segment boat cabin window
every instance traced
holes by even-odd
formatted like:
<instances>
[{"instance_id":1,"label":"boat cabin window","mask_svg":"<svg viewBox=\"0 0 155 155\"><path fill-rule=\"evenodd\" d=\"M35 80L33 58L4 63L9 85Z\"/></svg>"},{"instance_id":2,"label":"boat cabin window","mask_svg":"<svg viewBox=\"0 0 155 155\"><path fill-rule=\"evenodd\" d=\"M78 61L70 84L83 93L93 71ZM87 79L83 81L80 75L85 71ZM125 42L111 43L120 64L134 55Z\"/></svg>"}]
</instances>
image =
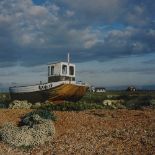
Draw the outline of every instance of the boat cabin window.
<instances>
[{"instance_id":1,"label":"boat cabin window","mask_svg":"<svg viewBox=\"0 0 155 155\"><path fill-rule=\"evenodd\" d=\"M48 76L50 76L50 66L48 66Z\"/></svg>"},{"instance_id":2,"label":"boat cabin window","mask_svg":"<svg viewBox=\"0 0 155 155\"><path fill-rule=\"evenodd\" d=\"M62 74L67 74L67 65L62 65Z\"/></svg>"},{"instance_id":3,"label":"boat cabin window","mask_svg":"<svg viewBox=\"0 0 155 155\"><path fill-rule=\"evenodd\" d=\"M51 66L51 75L54 75L54 66Z\"/></svg>"},{"instance_id":4,"label":"boat cabin window","mask_svg":"<svg viewBox=\"0 0 155 155\"><path fill-rule=\"evenodd\" d=\"M69 73L70 75L74 75L74 68L75 67L71 66L69 68Z\"/></svg>"}]
</instances>

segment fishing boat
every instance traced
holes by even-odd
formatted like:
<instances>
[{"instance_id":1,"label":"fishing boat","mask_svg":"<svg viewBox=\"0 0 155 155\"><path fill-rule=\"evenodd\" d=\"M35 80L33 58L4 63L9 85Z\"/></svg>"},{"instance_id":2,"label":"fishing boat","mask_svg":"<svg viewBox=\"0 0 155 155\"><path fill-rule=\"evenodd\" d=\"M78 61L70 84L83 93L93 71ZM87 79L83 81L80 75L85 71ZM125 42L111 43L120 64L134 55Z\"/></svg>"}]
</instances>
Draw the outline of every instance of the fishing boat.
<instances>
[{"instance_id":1,"label":"fishing boat","mask_svg":"<svg viewBox=\"0 0 155 155\"><path fill-rule=\"evenodd\" d=\"M66 62L60 62L52 63L48 65L48 81L47 83L43 83L41 82L38 84L26 86L14 86L9 88L10 95L12 100L26 100L32 103L49 101L50 102L71 101L75 102L81 99L85 94L88 88L88 85L82 82L76 82L75 77L75 64L71 63L70 62L70 57L68 53L68 57Z\"/></svg>"}]
</instances>

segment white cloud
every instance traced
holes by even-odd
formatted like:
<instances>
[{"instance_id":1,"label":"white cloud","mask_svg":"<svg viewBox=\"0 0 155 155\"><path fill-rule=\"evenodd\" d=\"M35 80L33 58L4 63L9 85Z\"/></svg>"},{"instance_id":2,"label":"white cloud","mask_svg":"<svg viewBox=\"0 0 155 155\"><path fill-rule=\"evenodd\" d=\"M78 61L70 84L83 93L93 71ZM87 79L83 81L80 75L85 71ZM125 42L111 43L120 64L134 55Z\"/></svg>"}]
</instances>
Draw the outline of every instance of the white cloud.
<instances>
[{"instance_id":1,"label":"white cloud","mask_svg":"<svg viewBox=\"0 0 155 155\"><path fill-rule=\"evenodd\" d=\"M0 16L0 24L9 23L13 20L10 18L10 16L6 15L7 16L1 15Z\"/></svg>"},{"instance_id":2,"label":"white cloud","mask_svg":"<svg viewBox=\"0 0 155 155\"><path fill-rule=\"evenodd\" d=\"M80 62L95 60L98 61L98 65L91 65L95 63L87 63L85 69L83 64L79 65L81 69L88 70L91 68L89 76L89 82L100 84L102 83L107 85L124 84L130 83L130 81L139 82L139 78L141 78L141 82L153 79L154 73L147 78L144 74L138 75L137 74L140 67L136 64L137 57L133 60L128 58L134 55L138 56L143 55L144 60L147 53L153 53L155 48L155 32L154 27L149 24L151 20L152 16L148 9L149 4L143 5L139 4L137 1L121 0L80 0L74 1L70 0L50 2L42 5L36 5L30 0L1 0L0 3L0 66L5 67L0 70L0 81L7 82L31 83L42 80L46 80L47 67L39 65L46 64L50 61L63 59L68 49L70 50L74 60ZM111 72L106 72L106 74L101 71L104 65L104 70L110 70L111 66L117 66L119 69L119 65L124 66L132 66L137 68L133 74L129 68L127 74L118 72L117 67L115 73ZM114 64L106 65L107 60L116 60L121 57L126 57L124 62L120 64L120 60ZM87 81L88 77L88 72L84 73L85 71L78 74ZM117 23L123 24L123 27L117 27ZM133 81L131 74L136 77ZM31 66L30 68L20 66ZM150 69L152 65L150 62ZM141 72L145 73L142 69ZM105 62L104 64L99 62Z\"/></svg>"},{"instance_id":3,"label":"white cloud","mask_svg":"<svg viewBox=\"0 0 155 155\"><path fill-rule=\"evenodd\" d=\"M146 25L151 21L148 20L150 20L148 16L146 16L146 11L144 7L145 6L141 6L137 5L139 6L134 6L131 11L127 12L125 21L128 23L132 24L133 25L145 26Z\"/></svg>"},{"instance_id":4,"label":"white cloud","mask_svg":"<svg viewBox=\"0 0 155 155\"><path fill-rule=\"evenodd\" d=\"M42 17L43 16L44 18L47 14L48 16L48 12L46 8L41 6L32 6L31 8L30 6L29 13L29 14L35 16L36 18L41 16Z\"/></svg>"},{"instance_id":5,"label":"white cloud","mask_svg":"<svg viewBox=\"0 0 155 155\"><path fill-rule=\"evenodd\" d=\"M57 55L61 56L66 54L66 49L71 49L75 55L78 55L76 61L88 61L94 59L99 61L103 60L108 60L112 58L116 58L133 54L141 54L153 52L154 46L154 28L152 27L143 28L135 27L135 21L141 20L144 14L146 15L147 9L145 5L140 5L137 3L130 2L127 0L96 0L98 1L90 0L83 0L74 1L69 0L56 2L56 1L41 5L36 5L30 0L0 0L0 35L1 55L0 61L9 62L10 60L15 61L19 60L24 62L22 64L39 64L48 61L50 57L54 59L51 55ZM115 28L116 21L121 22L124 27L119 28ZM114 22L113 27L105 28L110 22ZM124 25L125 17L129 25ZM43 53L44 55L42 59L38 56ZM26 61L25 57L31 56L28 61ZM35 57L39 57L34 63L33 58ZM145 17L144 15L144 22L146 22ZM131 4L128 8L127 4ZM134 16L129 19L129 16Z\"/></svg>"},{"instance_id":6,"label":"white cloud","mask_svg":"<svg viewBox=\"0 0 155 155\"><path fill-rule=\"evenodd\" d=\"M115 22L120 21L126 24L130 24L140 26L145 26L151 24L151 23L154 19L154 11L155 5L154 0L145 1L125 0L88 0L75 0L77 1L69 0L61 0L77 13L79 14L79 16L88 22L92 22L96 23L100 22L102 23L106 22L111 24L111 23Z\"/></svg>"},{"instance_id":7,"label":"white cloud","mask_svg":"<svg viewBox=\"0 0 155 155\"><path fill-rule=\"evenodd\" d=\"M92 32L94 31L90 28L87 28L83 30L79 30L73 29L69 31L69 38L73 38L72 42L73 41L75 45L76 46L80 46L84 48L88 49L94 46L98 41L98 33Z\"/></svg>"},{"instance_id":8,"label":"white cloud","mask_svg":"<svg viewBox=\"0 0 155 155\"><path fill-rule=\"evenodd\" d=\"M67 10L66 13L67 16L70 17L74 16L75 12L70 10Z\"/></svg>"},{"instance_id":9,"label":"white cloud","mask_svg":"<svg viewBox=\"0 0 155 155\"><path fill-rule=\"evenodd\" d=\"M33 37L27 34L23 34L20 38L22 39L20 40L23 45L29 44L32 43L33 39Z\"/></svg>"}]
</instances>

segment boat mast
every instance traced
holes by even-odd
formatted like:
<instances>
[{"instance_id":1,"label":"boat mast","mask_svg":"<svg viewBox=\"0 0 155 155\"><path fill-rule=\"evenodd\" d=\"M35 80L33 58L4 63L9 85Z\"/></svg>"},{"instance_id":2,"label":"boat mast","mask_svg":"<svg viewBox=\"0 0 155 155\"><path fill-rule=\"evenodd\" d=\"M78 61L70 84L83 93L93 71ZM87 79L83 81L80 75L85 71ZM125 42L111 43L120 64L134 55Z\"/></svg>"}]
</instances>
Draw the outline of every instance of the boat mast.
<instances>
[{"instance_id":1,"label":"boat mast","mask_svg":"<svg viewBox=\"0 0 155 155\"><path fill-rule=\"evenodd\" d=\"M70 60L70 54L68 53L67 58L68 64L69 66Z\"/></svg>"}]
</instances>

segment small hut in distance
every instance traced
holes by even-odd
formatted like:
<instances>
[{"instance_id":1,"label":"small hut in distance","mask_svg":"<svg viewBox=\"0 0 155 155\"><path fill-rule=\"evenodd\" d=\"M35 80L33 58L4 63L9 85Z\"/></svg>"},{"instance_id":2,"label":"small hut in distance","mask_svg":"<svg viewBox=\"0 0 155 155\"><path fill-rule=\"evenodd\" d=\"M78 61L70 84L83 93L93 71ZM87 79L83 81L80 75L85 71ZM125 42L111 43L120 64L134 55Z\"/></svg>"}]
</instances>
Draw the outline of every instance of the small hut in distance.
<instances>
[{"instance_id":1,"label":"small hut in distance","mask_svg":"<svg viewBox=\"0 0 155 155\"><path fill-rule=\"evenodd\" d=\"M92 87L91 90L92 92L105 93L106 92L106 88L104 87Z\"/></svg>"},{"instance_id":2,"label":"small hut in distance","mask_svg":"<svg viewBox=\"0 0 155 155\"><path fill-rule=\"evenodd\" d=\"M131 92L135 92L136 90L137 89L133 86L130 86L125 90Z\"/></svg>"}]
</instances>

